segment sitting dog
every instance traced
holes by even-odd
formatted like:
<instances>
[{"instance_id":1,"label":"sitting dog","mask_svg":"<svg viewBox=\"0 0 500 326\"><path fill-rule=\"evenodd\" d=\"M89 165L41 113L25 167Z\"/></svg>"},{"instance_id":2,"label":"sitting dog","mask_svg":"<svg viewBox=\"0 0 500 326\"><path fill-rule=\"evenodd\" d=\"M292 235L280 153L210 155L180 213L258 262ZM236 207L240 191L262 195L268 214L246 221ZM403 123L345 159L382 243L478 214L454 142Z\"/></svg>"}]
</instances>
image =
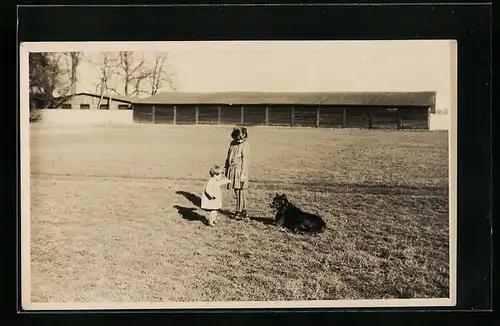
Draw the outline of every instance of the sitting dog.
<instances>
[{"instance_id":1,"label":"sitting dog","mask_svg":"<svg viewBox=\"0 0 500 326\"><path fill-rule=\"evenodd\" d=\"M285 194L276 194L270 206L272 208L276 210L275 217L275 222L282 227L288 228L294 232L300 231L316 233L323 232L326 227L326 224L320 216L305 212L300 209L290 202Z\"/></svg>"}]
</instances>

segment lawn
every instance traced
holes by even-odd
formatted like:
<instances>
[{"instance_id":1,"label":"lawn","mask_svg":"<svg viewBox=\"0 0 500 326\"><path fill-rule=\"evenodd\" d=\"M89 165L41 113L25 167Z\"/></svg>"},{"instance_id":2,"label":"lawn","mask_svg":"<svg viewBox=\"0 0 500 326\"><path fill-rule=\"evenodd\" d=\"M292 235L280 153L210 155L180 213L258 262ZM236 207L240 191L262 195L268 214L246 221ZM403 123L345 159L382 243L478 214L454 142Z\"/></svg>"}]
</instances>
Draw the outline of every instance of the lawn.
<instances>
[{"instance_id":1,"label":"lawn","mask_svg":"<svg viewBox=\"0 0 500 326\"><path fill-rule=\"evenodd\" d=\"M448 134L444 132L428 132L256 127L248 129L251 154L249 213L254 219L240 222L223 215L215 229L203 225L202 211L196 206L210 166L224 163L231 127L217 126L181 126L153 125L70 127L31 124L31 302L175 301L380 299L393 298L447 298L449 289L448 208ZM268 205L276 192L285 193L297 205L305 210L323 215L329 229L317 236L282 232L270 222L272 215ZM231 192L224 190L224 207L232 210L235 202Z\"/></svg>"}]
</instances>

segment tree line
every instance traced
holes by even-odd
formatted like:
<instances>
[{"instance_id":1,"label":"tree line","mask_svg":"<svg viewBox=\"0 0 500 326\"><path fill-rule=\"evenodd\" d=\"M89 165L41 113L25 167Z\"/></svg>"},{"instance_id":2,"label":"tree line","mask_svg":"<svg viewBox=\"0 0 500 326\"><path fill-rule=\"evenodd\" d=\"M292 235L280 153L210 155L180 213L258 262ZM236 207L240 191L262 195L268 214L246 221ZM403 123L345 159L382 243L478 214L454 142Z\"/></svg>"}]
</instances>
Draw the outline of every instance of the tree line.
<instances>
[{"instance_id":1,"label":"tree line","mask_svg":"<svg viewBox=\"0 0 500 326\"><path fill-rule=\"evenodd\" d=\"M40 109L59 106L65 97L76 92L76 86L79 80L78 69L83 61L86 60L95 66L98 72L98 78L93 82L95 86L95 94L100 95L100 103L104 96L121 95L130 96L153 95L165 89L176 90L173 80L174 75L167 66L167 53L156 53L147 60L144 54L130 51L122 51L120 52L103 52L99 54L97 59L86 58L84 52L48 53L29 53L29 73L30 109Z\"/></svg>"}]
</instances>

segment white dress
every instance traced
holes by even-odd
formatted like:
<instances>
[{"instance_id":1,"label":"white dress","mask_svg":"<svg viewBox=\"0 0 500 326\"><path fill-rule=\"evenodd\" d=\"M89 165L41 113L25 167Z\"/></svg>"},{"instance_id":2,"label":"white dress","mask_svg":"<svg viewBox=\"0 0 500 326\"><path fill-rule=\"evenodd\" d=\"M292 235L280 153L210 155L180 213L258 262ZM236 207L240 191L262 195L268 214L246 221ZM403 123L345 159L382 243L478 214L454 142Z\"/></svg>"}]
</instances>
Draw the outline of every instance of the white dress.
<instances>
[{"instance_id":1,"label":"white dress","mask_svg":"<svg viewBox=\"0 0 500 326\"><path fill-rule=\"evenodd\" d=\"M211 177L208 181L202 192L201 197L201 208L208 210L216 210L221 209L222 205L222 196L221 185L231 182L225 178L218 180L214 177ZM211 198L208 197L209 194Z\"/></svg>"}]
</instances>

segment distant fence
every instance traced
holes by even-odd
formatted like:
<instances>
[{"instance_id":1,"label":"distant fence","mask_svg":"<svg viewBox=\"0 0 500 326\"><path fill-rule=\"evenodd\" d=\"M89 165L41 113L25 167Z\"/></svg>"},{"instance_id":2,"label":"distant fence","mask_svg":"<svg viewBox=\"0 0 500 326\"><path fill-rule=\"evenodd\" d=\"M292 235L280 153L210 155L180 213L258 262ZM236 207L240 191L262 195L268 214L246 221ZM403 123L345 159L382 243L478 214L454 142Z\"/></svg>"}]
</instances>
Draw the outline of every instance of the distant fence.
<instances>
[{"instance_id":1,"label":"distant fence","mask_svg":"<svg viewBox=\"0 0 500 326\"><path fill-rule=\"evenodd\" d=\"M144 123L189 124L210 124L214 125L221 124L254 126L258 125L281 126L290 126L342 128L404 129L429 129L429 111L427 107L411 107L397 108L375 107L345 107L299 106L293 107L282 105L264 106L260 105L172 105L135 105L133 112L133 122Z\"/></svg>"},{"instance_id":2,"label":"distant fence","mask_svg":"<svg viewBox=\"0 0 500 326\"><path fill-rule=\"evenodd\" d=\"M449 130L450 124L450 118L448 114L430 114L429 121L429 129L432 130Z\"/></svg>"},{"instance_id":3,"label":"distant fence","mask_svg":"<svg viewBox=\"0 0 500 326\"><path fill-rule=\"evenodd\" d=\"M52 109L46 109L44 110L40 110L41 122L44 123L67 123L71 124L75 123L80 124L105 124L109 123L118 124L133 124L133 112L130 110L84 110Z\"/></svg>"}]
</instances>

